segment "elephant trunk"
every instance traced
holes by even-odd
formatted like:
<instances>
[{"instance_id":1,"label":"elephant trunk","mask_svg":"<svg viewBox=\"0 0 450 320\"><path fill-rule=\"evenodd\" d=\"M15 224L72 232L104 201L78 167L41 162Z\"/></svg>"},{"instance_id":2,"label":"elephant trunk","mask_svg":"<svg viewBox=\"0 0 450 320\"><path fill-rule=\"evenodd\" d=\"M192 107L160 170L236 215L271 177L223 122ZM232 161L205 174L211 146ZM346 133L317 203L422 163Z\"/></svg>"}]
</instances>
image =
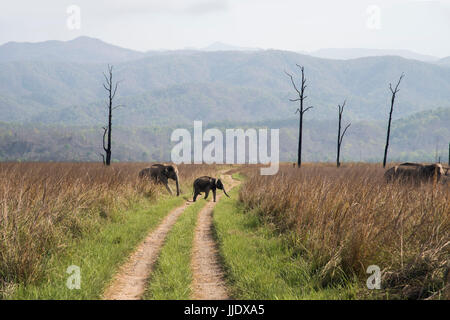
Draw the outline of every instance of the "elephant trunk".
<instances>
[{"instance_id":1,"label":"elephant trunk","mask_svg":"<svg viewBox=\"0 0 450 320\"><path fill-rule=\"evenodd\" d=\"M176 174L176 178L175 180L176 182L177 196L181 195L180 194L179 181L178 174Z\"/></svg>"},{"instance_id":2,"label":"elephant trunk","mask_svg":"<svg viewBox=\"0 0 450 320\"><path fill-rule=\"evenodd\" d=\"M231 197L226 193L226 191L224 187L223 186L223 191L225 195L229 198Z\"/></svg>"}]
</instances>

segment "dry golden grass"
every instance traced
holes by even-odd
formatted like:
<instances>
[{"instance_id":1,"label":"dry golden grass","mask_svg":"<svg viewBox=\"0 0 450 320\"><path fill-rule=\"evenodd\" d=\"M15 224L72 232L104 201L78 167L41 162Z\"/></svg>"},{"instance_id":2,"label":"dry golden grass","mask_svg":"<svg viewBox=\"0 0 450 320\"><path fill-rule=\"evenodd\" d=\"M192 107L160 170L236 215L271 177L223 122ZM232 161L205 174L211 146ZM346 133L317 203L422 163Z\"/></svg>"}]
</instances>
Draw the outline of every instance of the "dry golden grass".
<instances>
[{"instance_id":1,"label":"dry golden grass","mask_svg":"<svg viewBox=\"0 0 450 320\"><path fill-rule=\"evenodd\" d=\"M247 210L255 210L263 221L271 225L281 233L291 235L290 239L300 255L304 256L312 265L313 272L320 277L323 286L338 282L342 283L355 276L362 280L367 279L366 268L370 265L377 265L383 270L382 286L397 296L403 298L426 298L449 285L450 253L450 188L444 185L422 184L418 186L397 183L387 184L383 178L384 170L378 165L348 164L338 169L334 166L324 164L316 165L306 164L300 169L293 168L291 164L280 167L280 173L274 176L260 176L259 171L249 168L244 171L249 177L240 191L240 200Z\"/></svg>"},{"instance_id":2,"label":"dry golden grass","mask_svg":"<svg viewBox=\"0 0 450 320\"><path fill-rule=\"evenodd\" d=\"M13 283L34 281L42 275L48 257L64 248L72 239L82 237L87 232L94 232L103 225L117 218L115 212L128 209L139 203L148 204L160 194L167 194L163 187L138 179L138 173L141 169L150 165L141 163L114 164L109 168L97 163L0 163L0 286ZM189 192L195 177L208 174L213 175L217 168L213 166L199 165L180 165L179 168L182 191Z\"/></svg>"}]
</instances>

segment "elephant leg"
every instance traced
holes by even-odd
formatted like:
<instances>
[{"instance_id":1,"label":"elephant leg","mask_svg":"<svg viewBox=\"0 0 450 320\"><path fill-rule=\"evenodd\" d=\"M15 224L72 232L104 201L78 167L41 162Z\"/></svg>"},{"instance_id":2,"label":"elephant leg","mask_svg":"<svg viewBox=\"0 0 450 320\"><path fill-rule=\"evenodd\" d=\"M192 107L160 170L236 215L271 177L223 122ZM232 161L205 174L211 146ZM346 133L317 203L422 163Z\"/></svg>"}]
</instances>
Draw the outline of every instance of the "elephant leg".
<instances>
[{"instance_id":1,"label":"elephant leg","mask_svg":"<svg viewBox=\"0 0 450 320\"><path fill-rule=\"evenodd\" d=\"M196 191L195 191L193 199L193 202L195 202L197 197L200 193Z\"/></svg>"},{"instance_id":2,"label":"elephant leg","mask_svg":"<svg viewBox=\"0 0 450 320\"><path fill-rule=\"evenodd\" d=\"M163 183L170 195L173 195L173 193L168 183L168 181L164 181Z\"/></svg>"},{"instance_id":3,"label":"elephant leg","mask_svg":"<svg viewBox=\"0 0 450 320\"><path fill-rule=\"evenodd\" d=\"M200 191L204 192L205 196L204 195L204 199L208 199L207 198L211 189L208 185L207 187L206 187L202 190Z\"/></svg>"},{"instance_id":4,"label":"elephant leg","mask_svg":"<svg viewBox=\"0 0 450 320\"><path fill-rule=\"evenodd\" d=\"M213 192L213 201L216 202L216 190L211 191Z\"/></svg>"}]
</instances>

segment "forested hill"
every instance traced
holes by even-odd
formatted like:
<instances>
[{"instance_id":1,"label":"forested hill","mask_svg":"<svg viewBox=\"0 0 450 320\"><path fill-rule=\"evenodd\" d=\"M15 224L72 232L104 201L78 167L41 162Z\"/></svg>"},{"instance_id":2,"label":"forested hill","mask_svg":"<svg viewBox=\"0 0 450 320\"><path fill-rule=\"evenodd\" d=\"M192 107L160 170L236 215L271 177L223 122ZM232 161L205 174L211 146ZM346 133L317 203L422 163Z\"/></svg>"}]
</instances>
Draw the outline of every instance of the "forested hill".
<instances>
[{"instance_id":1,"label":"forested hill","mask_svg":"<svg viewBox=\"0 0 450 320\"><path fill-rule=\"evenodd\" d=\"M108 63L114 64L114 78L120 81L116 103L124 106L114 111L113 120L115 128L113 139L115 159L144 161L168 159L170 131L177 126L191 128L194 120L202 120L205 126L215 124L220 127L235 128L245 124L281 128L281 155L283 160L295 160L297 137L297 105L288 100L295 97L295 92L285 71L298 74L297 64L305 66L308 87L306 105L315 107L305 115L305 160L329 160L334 158L337 105L348 99L343 121L351 121L352 125L344 142L343 157L355 160L375 160L379 158L384 139L390 99L389 82L396 82L403 71L406 75L396 100L391 156L406 160L428 160L434 157L436 146L444 154L449 139L450 69L443 60L437 63L429 63L392 56L371 57L348 60L329 60L291 52L274 50L198 51L194 50L139 52L113 46L96 39L83 37L68 42L54 41L39 43L10 43L0 46L0 159L5 160L55 160L98 161L101 144L101 128L106 122L106 93L103 87L103 75Z\"/></svg>"},{"instance_id":2,"label":"forested hill","mask_svg":"<svg viewBox=\"0 0 450 320\"><path fill-rule=\"evenodd\" d=\"M298 72L297 63L305 66L308 84L307 93L308 97L307 104L315 107L309 116L315 119L334 119L336 105L348 98L347 117L358 120L383 120L387 112L390 96L388 84L396 81L402 72L407 73L398 97L395 117L400 118L417 112L450 106L450 68L433 64L391 56L363 58L343 61L322 59L290 52L272 50L262 51L223 51L215 52L183 51L140 53L116 47L108 48L101 41L89 38L71 42L55 43L25 44L28 54L20 53L13 60L8 52L12 44L0 46L0 121L66 125L97 125L103 123L105 94L102 84L104 72L108 62L114 63L116 80L124 80L120 83L117 103L126 105L115 114L115 122L123 126L161 124L169 126L199 120L210 122L219 120L242 121L259 121L271 119L294 119L295 106L287 100L295 94L285 71ZM54 59L56 53L60 58Z\"/></svg>"}]
</instances>

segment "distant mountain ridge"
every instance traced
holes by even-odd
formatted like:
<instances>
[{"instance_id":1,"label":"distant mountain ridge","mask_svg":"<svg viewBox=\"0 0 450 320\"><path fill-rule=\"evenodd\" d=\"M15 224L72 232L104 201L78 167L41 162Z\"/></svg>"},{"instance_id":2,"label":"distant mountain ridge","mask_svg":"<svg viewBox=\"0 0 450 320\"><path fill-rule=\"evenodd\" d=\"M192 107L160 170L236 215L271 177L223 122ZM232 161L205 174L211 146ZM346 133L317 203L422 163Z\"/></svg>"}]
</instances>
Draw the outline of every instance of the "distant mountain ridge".
<instances>
[{"instance_id":1,"label":"distant mountain ridge","mask_svg":"<svg viewBox=\"0 0 450 320\"><path fill-rule=\"evenodd\" d=\"M295 72L298 79L298 64L305 66L308 82L307 105L313 105L314 109L308 112L308 117L319 119L334 119L337 104L348 99L346 118L356 120L382 120L386 115L390 95L388 84L397 80L402 71L407 73L398 97L394 118L400 118L417 112L450 107L450 68L433 64L391 56L362 58L349 60L335 60L319 58L287 51L271 50L243 51L166 51L148 53L138 52L107 44L97 39L82 37L68 42L53 41L33 44L23 44L27 50L19 50L20 44L10 43L0 47L0 121L74 125L97 125L104 121L104 109L105 93L102 85L105 68L108 63L114 63L115 78L122 81L119 87L117 102L126 106L115 113L115 122L121 125L147 126L152 124L185 125L199 119L205 122L213 122L219 119L231 121L262 121L270 119L295 119L296 105L288 101L295 93L284 71Z\"/></svg>"},{"instance_id":2,"label":"distant mountain ridge","mask_svg":"<svg viewBox=\"0 0 450 320\"><path fill-rule=\"evenodd\" d=\"M215 42L211 44L210 45L200 49L198 50L203 51L210 51L208 52L215 51L256 51L261 50L263 49L248 47L244 47L236 46L220 42Z\"/></svg>"},{"instance_id":3,"label":"distant mountain ridge","mask_svg":"<svg viewBox=\"0 0 450 320\"><path fill-rule=\"evenodd\" d=\"M52 40L41 42L32 43L28 42L10 42L0 45L0 62L49 60L50 61L68 61L80 63L103 63L107 61L114 63L134 60L157 54L180 52L186 53L199 51L204 52L237 51L247 52L262 51L262 48L237 46L221 42L215 42L203 48L195 48L191 47L180 50L150 50L146 52L142 52L110 44L98 39L85 36L81 36L72 40L66 41L62 41ZM324 48L313 51L298 51L299 54L312 56L326 59L343 60L357 59L365 57L386 56L398 56L406 59L410 59L427 62L435 62L445 64L450 63L450 57L440 59L430 55L426 55L407 50L383 49L353 48Z\"/></svg>"},{"instance_id":4,"label":"distant mountain ridge","mask_svg":"<svg viewBox=\"0 0 450 320\"><path fill-rule=\"evenodd\" d=\"M106 43L98 39L82 36L69 41L58 41L54 40L35 43L28 43L8 42L0 47L0 62L27 61L60 61L82 63L115 63L133 60L145 57L145 53L123 48Z\"/></svg>"},{"instance_id":5,"label":"distant mountain ridge","mask_svg":"<svg viewBox=\"0 0 450 320\"><path fill-rule=\"evenodd\" d=\"M311 55L317 57L329 59L338 59L343 60L356 59L365 57L384 56L398 56L406 59L410 59L427 62L436 62L440 59L433 56L421 54L408 50L369 49L359 48L326 48L308 53Z\"/></svg>"},{"instance_id":6,"label":"distant mountain ridge","mask_svg":"<svg viewBox=\"0 0 450 320\"><path fill-rule=\"evenodd\" d=\"M439 60L438 63L441 65L449 66L450 68L450 56Z\"/></svg>"}]
</instances>

